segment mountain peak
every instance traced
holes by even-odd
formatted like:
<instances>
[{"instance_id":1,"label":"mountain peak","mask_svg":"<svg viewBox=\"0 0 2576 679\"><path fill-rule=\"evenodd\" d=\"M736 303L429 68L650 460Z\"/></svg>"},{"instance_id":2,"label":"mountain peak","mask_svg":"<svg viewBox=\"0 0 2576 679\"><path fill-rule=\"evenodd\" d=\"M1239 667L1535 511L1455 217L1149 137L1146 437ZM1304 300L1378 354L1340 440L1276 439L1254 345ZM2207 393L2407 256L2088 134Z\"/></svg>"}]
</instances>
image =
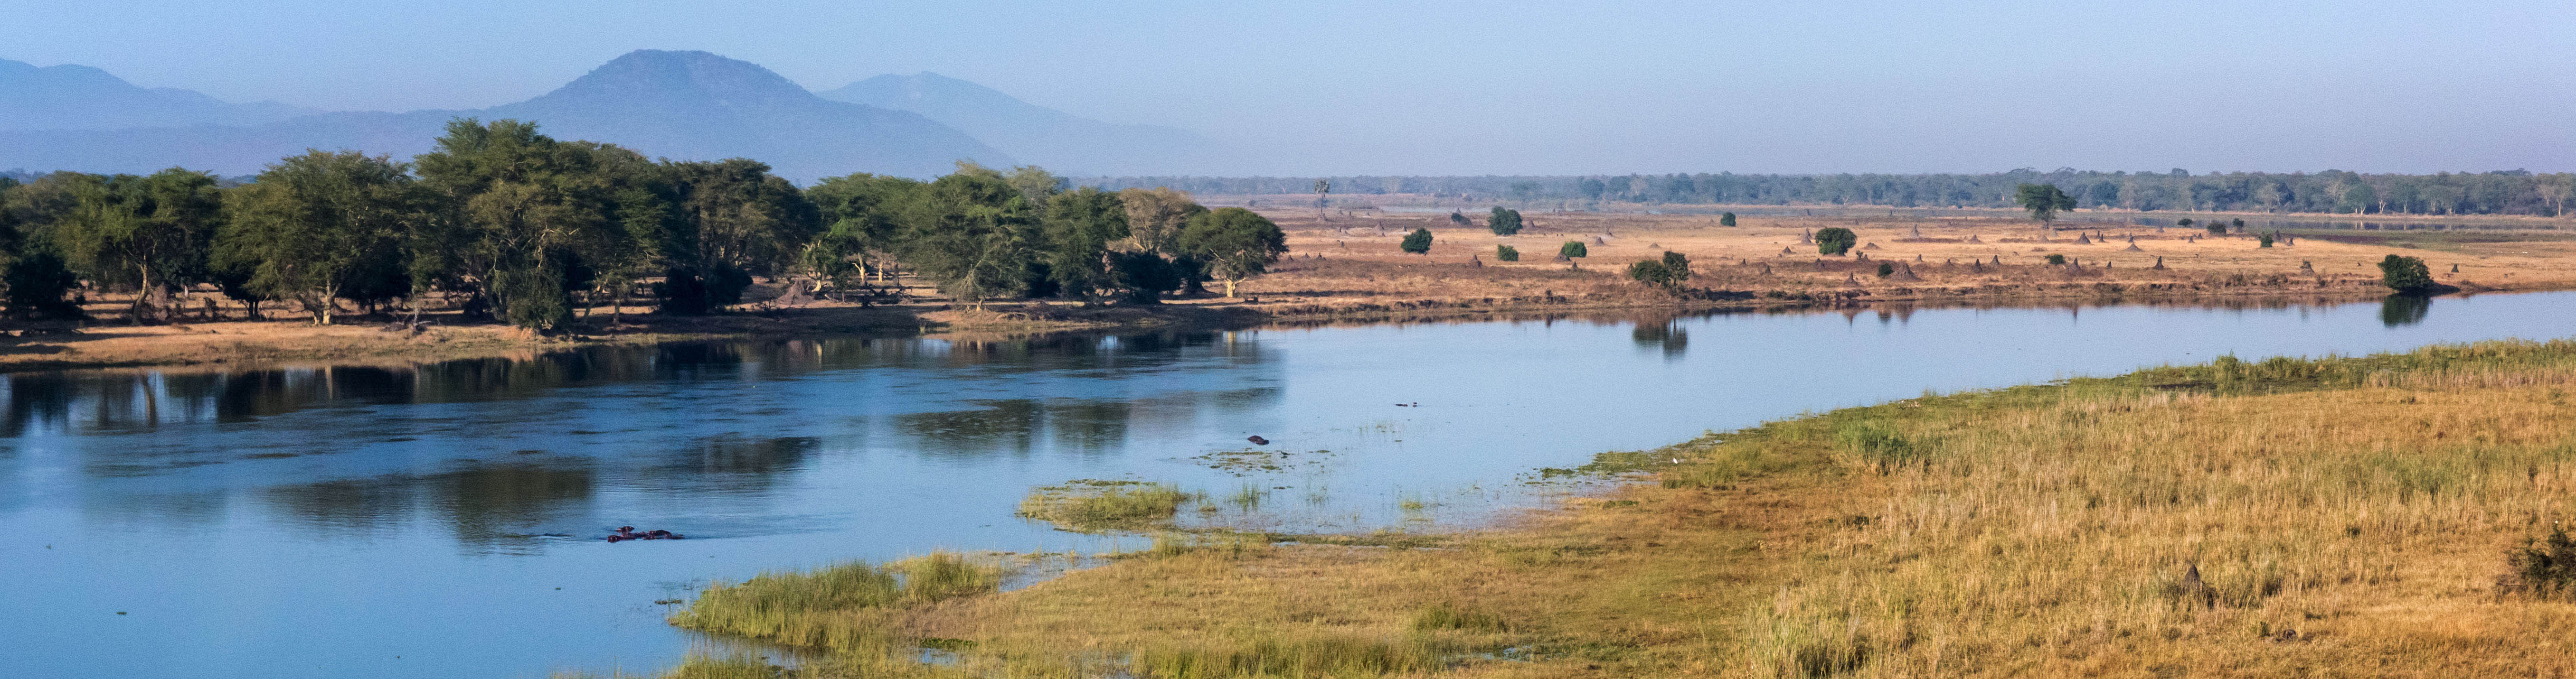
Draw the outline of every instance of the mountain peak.
<instances>
[{"instance_id":1,"label":"mountain peak","mask_svg":"<svg viewBox=\"0 0 2576 679\"><path fill-rule=\"evenodd\" d=\"M210 124L258 124L314 112L273 102L230 104L198 92L169 88L142 88L96 67L68 64L45 67L0 58L0 130L73 129L103 129Z\"/></svg>"},{"instance_id":2,"label":"mountain peak","mask_svg":"<svg viewBox=\"0 0 2576 679\"><path fill-rule=\"evenodd\" d=\"M720 101L739 105L813 99L811 92L761 66L703 51L637 50L618 57L539 99L643 98Z\"/></svg>"}]
</instances>

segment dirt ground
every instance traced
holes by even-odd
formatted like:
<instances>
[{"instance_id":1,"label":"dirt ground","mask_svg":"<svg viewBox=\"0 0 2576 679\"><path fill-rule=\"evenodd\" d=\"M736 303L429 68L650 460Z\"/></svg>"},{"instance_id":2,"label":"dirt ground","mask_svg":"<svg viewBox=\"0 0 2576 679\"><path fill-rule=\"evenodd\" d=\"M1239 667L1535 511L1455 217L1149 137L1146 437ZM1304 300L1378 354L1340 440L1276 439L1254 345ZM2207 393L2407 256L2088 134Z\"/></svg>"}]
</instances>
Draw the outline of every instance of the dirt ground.
<instances>
[{"instance_id":1,"label":"dirt ground","mask_svg":"<svg viewBox=\"0 0 2576 679\"><path fill-rule=\"evenodd\" d=\"M1755 307L2042 304L2147 302L2344 301L2383 297L2376 262L2391 252L2424 258L2439 282L2470 292L2576 289L2576 240L2556 230L2290 232L2290 239L2264 249L2252 235L2211 236L2201 230L2151 228L2043 231L2029 220L1982 217L1743 217L1731 228L1706 215L1525 212L1526 230L1499 237L1480 224L1456 225L1443 213L1291 209L1261 210L1288 231L1290 252L1267 275L1244 282L1236 299L1200 294L1153 306L1088 307L1065 300L999 301L982 311L959 308L929 288L909 287L901 304L867 307L825 300L782 304L778 281L766 282L733 312L699 317L617 316L599 307L568 333L546 336L435 311L419 329L390 314L345 316L339 325L315 326L295 312L269 308L267 321L249 321L243 308L207 293L190 296L186 321L165 326L123 323L123 297L94 294L86 324L0 324L0 372L95 367L412 363L470 357L515 356L592 345L770 337L863 336L1003 337L1050 331L1222 328ZM1695 274L1682 291L1659 290L1626 279L1626 266L1669 251L1689 256ZM1853 229L1862 244L1852 256L1822 257L1805 237L1827 226ZM1427 255L1403 254L1397 244L1414 228L1431 228L1436 241ZM1555 253L1565 241L1585 242L1588 257L1560 260ZM1517 247L1521 262L1498 261L1496 245ZM2048 265L2050 254L2063 255L2073 266Z\"/></svg>"}]
</instances>

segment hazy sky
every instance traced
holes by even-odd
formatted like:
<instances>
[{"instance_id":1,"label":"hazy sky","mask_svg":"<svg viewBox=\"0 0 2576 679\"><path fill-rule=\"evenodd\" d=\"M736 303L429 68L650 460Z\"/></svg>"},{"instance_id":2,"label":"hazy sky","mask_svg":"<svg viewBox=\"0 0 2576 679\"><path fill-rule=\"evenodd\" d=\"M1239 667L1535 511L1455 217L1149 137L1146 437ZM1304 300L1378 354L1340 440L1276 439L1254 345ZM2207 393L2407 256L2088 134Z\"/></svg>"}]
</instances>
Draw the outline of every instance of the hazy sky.
<instances>
[{"instance_id":1,"label":"hazy sky","mask_svg":"<svg viewBox=\"0 0 2576 679\"><path fill-rule=\"evenodd\" d=\"M1250 144L1278 174L1992 171L2021 167L2150 170L2576 170L2576 1L2159 2L1342 2L774 2L328 0L79 2L0 0L0 59L99 66L140 85L190 88L235 101L270 99L318 108L396 110L487 106L537 96L632 48L701 49L761 64L816 90L887 72L933 71L985 84L1039 104L1109 121L1171 124Z\"/></svg>"}]
</instances>

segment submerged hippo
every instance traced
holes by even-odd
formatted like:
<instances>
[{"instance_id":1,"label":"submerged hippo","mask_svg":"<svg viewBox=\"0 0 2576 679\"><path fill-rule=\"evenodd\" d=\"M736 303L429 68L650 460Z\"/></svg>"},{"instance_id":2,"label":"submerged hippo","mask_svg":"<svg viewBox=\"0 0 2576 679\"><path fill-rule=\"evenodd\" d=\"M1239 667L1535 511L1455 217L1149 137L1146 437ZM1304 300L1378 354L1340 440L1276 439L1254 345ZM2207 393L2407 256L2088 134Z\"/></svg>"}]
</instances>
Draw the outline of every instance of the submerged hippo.
<instances>
[{"instance_id":1,"label":"submerged hippo","mask_svg":"<svg viewBox=\"0 0 2576 679\"><path fill-rule=\"evenodd\" d=\"M667 530L657 529L639 533L631 526L621 526L612 534L605 539L610 543L630 540L684 539L685 536Z\"/></svg>"}]
</instances>

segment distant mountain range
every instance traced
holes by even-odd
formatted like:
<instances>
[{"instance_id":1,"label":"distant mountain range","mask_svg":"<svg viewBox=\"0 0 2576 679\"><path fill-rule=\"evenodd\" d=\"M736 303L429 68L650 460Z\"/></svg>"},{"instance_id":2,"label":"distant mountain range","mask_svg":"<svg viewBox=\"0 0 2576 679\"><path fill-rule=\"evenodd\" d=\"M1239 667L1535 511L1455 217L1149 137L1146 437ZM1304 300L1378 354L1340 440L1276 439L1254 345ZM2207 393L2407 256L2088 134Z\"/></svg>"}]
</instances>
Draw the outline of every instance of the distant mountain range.
<instances>
[{"instance_id":1,"label":"distant mountain range","mask_svg":"<svg viewBox=\"0 0 2576 679\"><path fill-rule=\"evenodd\" d=\"M1203 172L1219 162L1223 154L1211 140L1196 133L1172 127L1105 123L1030 104L982 85L929 72L908 75L882 75L816 94L829 99L917 113L958 129L1005 150L1023 160L1067 175L1167 175Z\"/></svg>"},{"instance_id":2,"label":"distant mountain range","mask_svg":"<svg viewBox=\"0 0 2576 679\"><path fill-rule=\"evenodd\" d=\"M1063 173L1181 174L1207 169L1218 154L1206 139L1179 129L1092 121L1033 105L969 82L928 74L871 78L819 96L758 65L697 51L640 50L619 57L562 87L533 99L484 109L321 113L270 102L234 105L188 90L140 88L97 69L78 66L37 67L0 59L0 168L142 173L177 166L229 175L249 174L306 148L351 149L403 158L427 151L445 123L455 117L530 119L552 137L615 143L654 157L695 160L747 157L768 163L782 176L801 182L856 172L926 177L947 173L959 159L1003 168L1026 161Z\"/></svg>"},{"instance_id":3,"label":"distant mountain range","mask_svg":"<svg viewBox=\"0 0 2576 679\"><path fill-rule=\"evenodd\" d=\"M74 65L39 67L21 62L0 59L0 131L37 130L103 130L129 128L206 125L258 125L319 112L273 102L230 104L194 91L170 88L141 88L93 67Z\"/></svg>"}]
</instances>

